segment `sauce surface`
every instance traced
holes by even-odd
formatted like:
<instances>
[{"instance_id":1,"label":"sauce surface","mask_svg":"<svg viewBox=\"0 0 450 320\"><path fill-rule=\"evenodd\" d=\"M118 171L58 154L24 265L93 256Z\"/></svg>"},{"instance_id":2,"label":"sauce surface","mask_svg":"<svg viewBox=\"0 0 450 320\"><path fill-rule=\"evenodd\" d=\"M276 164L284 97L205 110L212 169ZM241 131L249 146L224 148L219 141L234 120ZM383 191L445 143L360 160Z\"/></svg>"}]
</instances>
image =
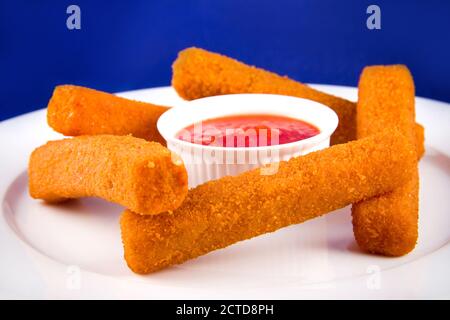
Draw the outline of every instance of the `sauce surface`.
<instances>
[{"instance_id":1,"label":"sauce surface","mask_svg":"<svg viewBox=\"0 0 450 320\"><path fill-rule=\"evenodd\" d=\"M178 139L196 144L223 147L250 147L279 145L302 140L312 137L320 133L319 129L313 125L301 120L283 116L263 114L252 114L250 115L243 115L229 116L205 120L200 123L193 124L178 132L176 136Z\"/></svg>"}]
</instances>

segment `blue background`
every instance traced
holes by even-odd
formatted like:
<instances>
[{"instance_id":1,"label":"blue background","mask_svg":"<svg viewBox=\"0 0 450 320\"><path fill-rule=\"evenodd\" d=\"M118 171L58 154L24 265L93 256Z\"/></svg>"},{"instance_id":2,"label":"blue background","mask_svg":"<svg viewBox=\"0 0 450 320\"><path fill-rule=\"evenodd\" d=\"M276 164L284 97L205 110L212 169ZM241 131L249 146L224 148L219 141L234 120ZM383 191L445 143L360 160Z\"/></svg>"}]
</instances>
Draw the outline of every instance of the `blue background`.
<instances>
[{"instance_id":1,"label":"blue background","mask_svg":"<svg viewBox=\"0 0 450 320\"><path fill-rule=\"evenodd\" d=\"M418 95L450 102L450 1L378 1L292 0L266 1L262 0L130 1L44 1L0 1L0 120L45 106L55 85L67 83L77 84L111 92L165 85L171 82L171 65L179 50L194 45L226 54L252 64L263 67L305 82L356 85L360 71L365 65L403 63L409 66L415 78ZM382 29L370 31L366 27L366 9L371 3L381 6ZM67 30L66 25L66 9L72 3L81 7L81 30Z\"/></svg>"}]
</instances>

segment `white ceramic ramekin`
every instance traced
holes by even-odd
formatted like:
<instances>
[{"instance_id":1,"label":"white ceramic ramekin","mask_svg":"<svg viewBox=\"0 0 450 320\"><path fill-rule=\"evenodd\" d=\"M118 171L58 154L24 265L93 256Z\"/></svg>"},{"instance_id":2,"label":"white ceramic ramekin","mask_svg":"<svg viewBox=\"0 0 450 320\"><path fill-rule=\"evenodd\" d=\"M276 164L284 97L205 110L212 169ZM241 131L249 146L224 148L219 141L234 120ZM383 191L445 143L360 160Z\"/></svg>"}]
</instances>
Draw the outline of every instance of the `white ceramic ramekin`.
<instances>
[{"instance_id":1,"label":"white ceramic ramekin","mask_svg":"<svg viewBox=\"0 0 450 320\"><path fill-rule=\"evenodd\" d=\"M272 174L276 172L278 167L278 162L328 147L331 135L337 127L338 118L333 110L317 102L300 98L279 95L265 94L232 94L204 98L190 101L170 109L159 118L157 125L159 132L165 139L170 150L181 156L188 172L189 186L194 187L202 183L228 175L236 175L256 167L265 166L260 174ZM193 124L209 119L235 115L248 115L251 114L266 114L284 116L305 121L315 126L320 130L319 134L310 138L286 144L261 147L221 147L200 145L180 140L176 136L179 131Z\"/></svg>"}]
</instances>

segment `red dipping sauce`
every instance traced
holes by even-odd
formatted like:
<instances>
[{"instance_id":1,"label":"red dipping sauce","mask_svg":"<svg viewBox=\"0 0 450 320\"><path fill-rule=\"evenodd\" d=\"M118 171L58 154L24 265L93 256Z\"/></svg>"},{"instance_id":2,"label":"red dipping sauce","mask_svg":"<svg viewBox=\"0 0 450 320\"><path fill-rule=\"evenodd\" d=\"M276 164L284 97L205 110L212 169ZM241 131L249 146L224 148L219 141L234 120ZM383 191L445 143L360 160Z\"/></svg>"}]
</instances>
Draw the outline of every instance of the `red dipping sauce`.
<instances>
[{"instance_id":1,"label":"red dipping sauce","mask_svg":"<svg viewBox=\"0 0 450 320\"><path fill-rule=\"evenodd\" d=\"M319 129L310 123L289 117L264 114L252 114L250 115L243 115L229 116L205 120L200 123L193 124L180 131L176 135L178 139L196 144L221 147L255 147L277 145L285 144L302 140L312 137L320 133Z\"/></svg>"}]
</instances>

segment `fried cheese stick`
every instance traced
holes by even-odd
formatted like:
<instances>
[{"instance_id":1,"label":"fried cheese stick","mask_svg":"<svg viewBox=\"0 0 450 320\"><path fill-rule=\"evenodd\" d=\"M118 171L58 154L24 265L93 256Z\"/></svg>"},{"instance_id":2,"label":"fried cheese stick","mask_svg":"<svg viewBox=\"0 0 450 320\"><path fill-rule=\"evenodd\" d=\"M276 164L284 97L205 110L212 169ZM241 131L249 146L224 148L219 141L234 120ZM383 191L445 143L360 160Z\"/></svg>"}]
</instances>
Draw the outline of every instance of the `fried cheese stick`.
<instances>
[{"instance_id":1,"label":"fried cheese stick","mask_svg":"<svg viewBox=\"0 0 450 320\"><path fill-rule=\"evenodd\" d=\"M83 136L50 142L34 150L30 157L29 166L29 189L31 197L57 203L66 199L93 196L123 205L141 214L155 214L175 209L181 204L187 193L187 173L181 160L172 155L170 151L156 142L151 142L130 136L96 135L92 136Z\"/></svg>"},{"instance_id":2,"label":"fried cheese stick","mask_svg":"<svg viewBox=\"0 0 450 320\"><path fill-rule=\"evenodd\" d=\"M180 52L177 59L173 65L172 85L181 97L190 100L208 96L235 93L265 93L286 95L309 99L319 102L328 106L336 112L339 118L339 123L335 132L331 137L331 144L344 143L356 139L356 108L353 102L328 94L321 92L301 83L265 70L248 65L228 57L197 48L189 48Z\"/></svg>"},{"instance_id":3,"label":"fried cheese stick","mask_svg":"<svg viewBox=\"0 0 450 320\"><path fill-rule=\"evenodd\" d=\"M368 252L389 256L400 256L408 253L415 247L418 236L418 199L419 185L418 168L416 163L410 178L403 184L388 194L380 195L368 200L353 205L352 210L354 235L360 248ZM414 142L416 138L415 125L415 109L414 105L415 93L413 79L408 69L402 65L393 65L391 66L371 66L364 69L360 78L357 117L357 132L358 138L368 137L386 128L396 128L401 131L410 142Z\"/></svg>"},{"instance_id":4,"label":"fried cheese stick","mask_svg":"<svg viewBox=\"0 0 450 320\"><path fill-rule=\"evenodd\" d=\"M182 205L172 213L149 216L142 216L126 209L121 218L121 226L125 257L129 267L136 273L144 274L200 256L207 253L256 236L277 230L292 224L297 224L353 203L390 191L404 183L414 173L416 152L414 146L406 142L404 136L395 130L389 130L374 136L345 144L339 145L280 163L278 170L274 175L260 175L260 169L252 170L237 176L229 176L203 184L191 190Z\"/></svg>"},{"instance_id":5,"label":"fried cheese stick","mask_svg":"<svg viewBox=\"0 0 450 320\"><path fill-rule=\"evenodd\" d=\"M347 142L356 139L356 103L314 89L304 84L268 71L248 65L223 55L196 48L189 48L180 52L177 59L173 65L172 85L182 98L189 100L216 95L238 93L265 93L286 95L309 99L326 105L335 111L339 118L339 124L331 139L331 145ZM417 145L419 157L424 153L424 145L423 127L417 124Z\"/></svg>"},{"instance_id":6,"label":"fried cheese stick","mask_svg":"<svg viewBox=\"0 0 450 320\"><path fill-rule=\"evenodd\" d=\"M127 99L103 92L83 87L70 85L56 86L48 105L47 118L48 123L54 130L67 136L91 135L102 134L125 135L131 134L136 137L158 142L164 145L165 141L159 133L156 127L156 123L161 114L165 112L168 108L166 107Z\"/></svg>"}]
</instances>

